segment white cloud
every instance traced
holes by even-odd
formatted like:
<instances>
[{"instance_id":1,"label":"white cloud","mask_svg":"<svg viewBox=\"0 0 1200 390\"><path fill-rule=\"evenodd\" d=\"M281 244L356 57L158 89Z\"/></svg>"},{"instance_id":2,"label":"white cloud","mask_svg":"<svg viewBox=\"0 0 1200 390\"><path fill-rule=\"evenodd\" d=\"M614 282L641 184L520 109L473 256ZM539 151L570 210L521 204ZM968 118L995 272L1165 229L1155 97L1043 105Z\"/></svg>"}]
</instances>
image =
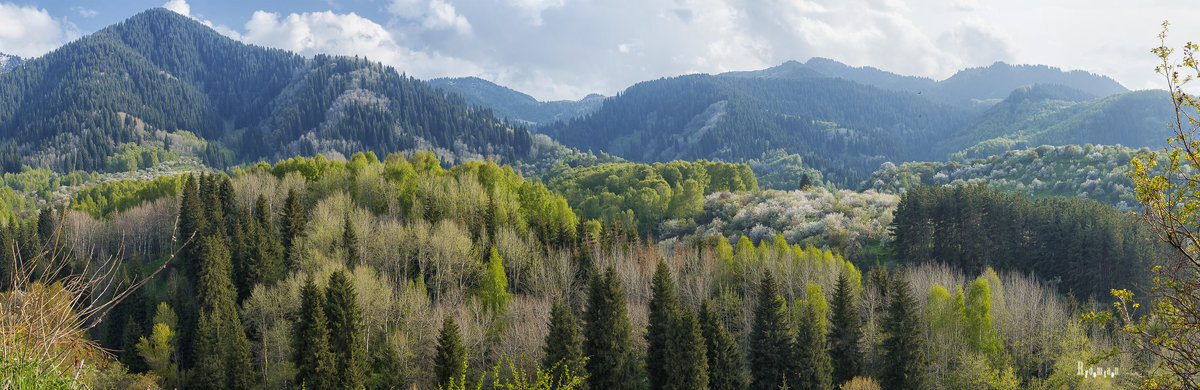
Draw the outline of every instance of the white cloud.
<instances>
[{"instance_id":1,"label":"white cloud","mask_svg":"<svg viewBox=\"0 0 1200 390\"><path fill-rule=\"evenodd\" d=\"M69 10L76 12L81 16L85 18L92 18L98 15L98 11L81 6L72 6Z\"/></svg>"},{"instance_id":2,"label":"white cloud","mask_svg":"<svg viewBox=\"0 0 1200 390\"><path fill-rule=\"evenodd\" d=\"M61 45L80 36L75 26L64 20L55 19L45 10L30 6L21 6L11 3L0 3L0 52L18 55L24 57L36 57L56 48Z\"/></svg>"},{"instance_id":3,"label":"white cloud","mask_svg":"<svg viewBox=\"0 0 1200 390\"><path fill-rule=\"evenodd\" d=\"M190 6L185 0L168 0L162 7L185 16L191 17Z\"/></svg>"},{"instance_id":4,"label":"white cloud","mask_svg":"<svg viewBox=\"0 0 1200 390\"><path fill-rule=\"evenodd\" d=\"M322 54L343 55L361 55L382 63L394 66L400 71L419 77L436 77L448 72L459 74L475 74L481 72L480 68L468 62L436 53L416 52L398 44L391 32L380 25L355 13L339 14L328 11L322 12L283 15L257 10L245 25L245 33L240 37L244 42L289 50L304 55Z\"/></svg>"},{"instance_id":5,"label":"white cloud","mask_svg":"<svg viewBox=\"0 0 1200 390\"><path fill-rule=\"evenodd\" d=\"M397 17L418 23L422 28L430 30L449 30L468 37L472 32L471 25L467 18L460 14L452 4L444 0L393 0L387 7L388 12Z\"/></svg>"}]
</instances>

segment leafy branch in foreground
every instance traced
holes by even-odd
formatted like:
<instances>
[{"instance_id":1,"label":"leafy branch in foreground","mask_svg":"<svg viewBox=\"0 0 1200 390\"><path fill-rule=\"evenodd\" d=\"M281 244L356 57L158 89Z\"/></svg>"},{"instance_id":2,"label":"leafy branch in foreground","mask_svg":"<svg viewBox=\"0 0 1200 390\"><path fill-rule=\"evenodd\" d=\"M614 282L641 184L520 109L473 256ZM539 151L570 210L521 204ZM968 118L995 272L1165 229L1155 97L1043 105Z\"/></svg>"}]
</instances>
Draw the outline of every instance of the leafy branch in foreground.
<instances>
[{"instance_id":1,"label":"leafy branch in foreground","mask_svg":"<svg viewBox=\"0 0 1200 390\"><path fill-rule=\"evenodd\" d=\"M1123 331L1141 351L1157 358L1161 372L1147 378L1143 383L1142 388L1197 388L1200 384L1200 141L1196 138L1200 128L1200 119L1196 115L1200 99L1185 92L1183 87L1200 76L1200 65L1194 57L1200 46L1191 42L1183 45L1180 63L1172 59L1175 49L1167 47L1165 41L1170 23L1164 22L1159 37L1161 45L1151 51L1162 61L1155 71L1165 76L1176 114L1174 122L1170 124L1174 134L1163 151L1165 160L1156 153L1142 153L1132 159L1129 177L1136 187L1135 196L1145 207L1140 217L1153 231L1159 240L1168 244L1173 250L1165 265L1155 267L1148 314L1134 318L1140 306L1128 290L1115 290L1111 293L1119 300L1115 304L1118 314L1124 322Z\"/></svg>"}]
</instances>

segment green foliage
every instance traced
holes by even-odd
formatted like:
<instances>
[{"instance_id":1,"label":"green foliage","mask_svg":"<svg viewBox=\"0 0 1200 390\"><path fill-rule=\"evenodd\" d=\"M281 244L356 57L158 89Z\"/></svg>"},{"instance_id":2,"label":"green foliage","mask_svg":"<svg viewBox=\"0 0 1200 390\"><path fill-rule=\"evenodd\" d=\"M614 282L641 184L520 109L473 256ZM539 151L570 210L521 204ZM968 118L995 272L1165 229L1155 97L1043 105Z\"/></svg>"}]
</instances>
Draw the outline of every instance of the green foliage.
<instances>
[{"instance_id":1,"label":"green foliage","mask_svg":"<svg viewBox=\"0 0 1200 390\"><path fill-rule=\"evenodd\" d=\"M557 299L552 307L548 331L543 348L545 354L540 366L550 377L550 384L555 387L567 384L573 376L581 378L587 376L584 370L584 359L582 349L583 339L577 322L569 307Z\"/></svg>"},{"instance_id":2,"label":"green foliage","mask_svg":"<svg viewBox=\"0 0 1200 390\"><path fill-rule=\"evenodd\" d=\"M161 162L174 161L179 159L179 155L159 148L147 148L134 143L127 143L120 145L120 151L113 155L106 158L106 162L105 167L108 172L129 172L153 167L157 165Z\"/></svg>"},{"instance_id":3,"label":"green foliage","mask_svg":"<svg viewBox=\"0 0 1200 390\"><path fill-rule=\"evenodd\" d=\"M448 316L444 319L442 328L438 338L434 366L435 383L438 388L451 389L456 386L465 387L465 378L467 367L467 351L461 340L459 329L452 317Z\"/></svg>"},{"instance_id":4,"label":"green foliage","mask_svg":"<svg viewBox=\"0 0 1200 390\"><path fill-rule=\"evenodd\" d=\"M699 318L702 334L705 340L708 368L709 388L713 390L732 390L745 388L747 384L745 370L741 352L737 343L729 332L719 321L716 315L709 308L707 300L701 307Z\"/></svg>"},{"instance_id":5,"label":"green foliage","mask_svg":"<svg viewBox=\"0 0 1200 390\"><path fill-rule=\"evenodd\" d=\"M665 380L662 384L662 389L709 389L709 369L705 341L695 313L689 309L680 309L673 317L667 333L668 341L666 359L674 363L665 366L663 373Z\"/></svg>"},{"instance_id":6,"label":"green foliage","mask_svg":"<svg viewBox=\"0 0 1200 390\"><path fill-rule=\"evenodd\" d=\"M883 371L880 379L884 389L923 389L926 383L924 371L926 358L923 353L925 340L922 335L917 303L912 295L908 281L899 275L890 282L887 313L881 325L885 336L881 346L883 353Z\"/></svg>"},{"instance_id":7,"label":"green foliage","mask_svg":"<svg viewBox=\"0 0 1200 390\"><path fill-rule=\"evenodd\" d=\"M480 298L484 305L494 313L501 314L505 312L508 304L512 300L512 295L508 290L508 280L504 269L503 260L498 253L495 247L492 247L489 254L487 269L481 282L479 292Z\"/></svg>"},{"instance_id":8,"label":"green foliage","mask_svg":"<svg viewBox=\"0 0 1200 390\"><path fill-rule=\"evenodd\" d=\"M157 199L176 196L183 182L183 176L162 176L149 181L137 180L125 180L108 182L86 188L75 194L71 200L71 208L86 212L97 218L103 218L115 212L123 211L143 203Z\"/></svg>"},{"instance_id":9,"label":"green foliage","mask_svg":"<svg viewBox=\"0 0 1200 390\"><path fill-rule=\"evenodd\" d=\"M196 283L199 318L193 350L194 361L189 386L197 388L226 389L246 389L252 387L255 378L252 372L249 347L236 304L236 292L229 274L231 266L229 252L220 236L202 238L199 245L200 272Z\"/></svg>"},{"instance_id":10,"label":"green foliage","mask_svg":"<svg viewBox=\"0 0 1200 390\"><path fill-rule=\"evenodd\" d=\"M632 331L627 312L624 292L614 269L609 267L604 274L593 276L590 286L585 319L583 353L589 358L585 364L588 375L587 382L592 389L632 388L641 387L641 375L638 371L638 363L632 347L631 335Z\"/></svg>"},{"instance_id":11,"label":"green foliage","mask_svg":"<svg viewBox=\"0 0 1200 390\"><path fill-rule=\"evenodd\" d=\"M862 333L855 292L846 273L840 273L833 295L829 331L829 354L833 370L832 375L832 384L837 385L843 384L862 373L862 354L859 342L862 337Z\"/></svg>"},{"instance_id":12,"label":"green foliage","mask_svg":"<svg viewBox=\"0 0 1200 390\"><path fill-rule=\"evenodd\" d=\"M326 291L326 303L325 308L328 324L330 349L335 359L335 369L337 373L337 388L346 389L357 389L363 386L365 381L365 356L366 352L363 330L361 326L361 313L357 302L358 296L345 271L339 270L331 274Z\"/></svg>"},{"instance_id":13,"label":"green foliage","mask_svg":"<svg viewBox=\"0 0 1200 390\"><path fill-rule=\"evenodd\" d=\"M17 360L5 358L0 363L0 382L15 389L71 390L82 387L78 380L60 373L53 369L47 369L48 363L28 360Z\"/></svg>"},{"instance_id":14,"label":"green foliage","mask_svg":"<svg viewBox=\"0 0 1200 390\"><path fill-rule=\"evenodd\" d=\"M795 362L792 351L796 331L790 320L786 303L779 293L774 278L768 273L762 280L759 286L757 303L754 310L754 320L748 343L749 355L747 359L750 371L752 389L776 389L786 385L789 376L793 371Z\"/></svg>"},{"instance_id":15,"label":"green foliage","mask_svg":"<svg viewBox=\"0 0 1200 390\"><path fill-rule=\"evenodd\" d=\"M650 389L655 390L662 389L681 378L671 378L666 374L671 365L684 364L669 355L673 340L671 338L672 328L680 311L679 302L675 289L675 284L669 270L664 262L659 262L651 284L652 295L648 305L649 314L646 335L647 348L645 360L646 372Z\"/></svg>"},{"instance_id":16,"label":"green foliage","mask_svg":"<svg viewBox=\"0 0 1200 390\"><path fill-rule=\"evenodd\" d=\"M332 351L325 307L325 298L310 274L301 290L301 303L292 335L293 339L292 345L293 357L297 368L295 382L299 387L329 389L337 385L337 363Z\"/></svg>"},{"instance_id":17,"label":"green foliage","mask_svg":"<svg viewBox=\"0 0 1200 390\"><path fill-rule=\"evenodd\" d=\"M136 345L137 352L145 361L151 371L161 379L161 386L170 388L177 385L178 375L178 368L174 356L177 344L177 335L174 329L177 327L177 319L173 310L165 302L158 305L153 322L153 328L149 339L141 337Z\"/></svg>"},{"instance_id":18,"label":"green foliage","mask_svg":"<svg viewBox=\"0 0 1200 390\"><path fill-rule=\"evenodd\" d=\"M789 385L799 389L827 389L833 387L832 376L833 370L827 342L827 333L828 325L827 317L828 307L819 284L808 284L807 289L807 299L803 301L798 301L793 308L794 323L798 325L793 350L795 358L796 371L790 374Z\"/></svg>"}]
</instances>

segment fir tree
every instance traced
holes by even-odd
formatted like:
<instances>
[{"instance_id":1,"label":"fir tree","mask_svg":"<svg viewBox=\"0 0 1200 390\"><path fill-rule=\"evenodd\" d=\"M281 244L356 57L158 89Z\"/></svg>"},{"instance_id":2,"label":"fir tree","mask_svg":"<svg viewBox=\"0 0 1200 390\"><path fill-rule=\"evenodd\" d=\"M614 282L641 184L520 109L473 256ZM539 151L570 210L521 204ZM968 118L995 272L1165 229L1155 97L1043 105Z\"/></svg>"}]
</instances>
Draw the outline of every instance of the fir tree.
<instances>
[{"instance_id":1,"label":"fir tree","mask_svg":"<svg viewBox=\"0 0 1200 390\"><path fill-rule=\"evenodd\" d=\"M441 389L449 389L456 385L464 386L464 378L466 370L467 349L462 344L458 327L451 316L446 316L438 340L434 362L434 373L437 387Z\"/></svg>"},{"instance_id":2,"label":"fir tree","mask_svg":"<svg viewBox=\"0 0 1200 390\"><path fill-rule=\"evenodd\" d=\"M792 368L792 346L795 332L788 318L786 303L779 294L773 277L768 273L760 284L757 304L754 311L754 322L749 338L749 352L748 361L750 369L752 389L777 389L786 384L786 377Z\"/></svg>"},{"instance_id":3,"label":"fir tree","mask_svg":"<svg viewBox=\"0 0 1200 390\"><path fill-rule=\"evenodd\" d=\"M841 272L834 293L831 310L832 319L829 332L830 353L833 369L833 381L835 385L845 383L860 373L862 369L862 354L858 344L862 335L853 289L846 274Z\"/></svg>"},{"instance_id":4,"label":"fir tree","mask_svg":"<svg viewBox=\"0 0 1200 390\"><path fill-rule=\"evenodd\" d=\"M662 388L671 390L704 389L709 389L708 365L705 342L695 314L691 310L679 309L671 318L672 325L668 330L668 346L666 360L672 363L665 366L663 372L665 379Z\"/></svg>"},{"instance_id":5,"label":"fir tree","mask_svg":"<svg viewBox=\"0 0 1200 390\"><path fill-rule=\"evenodd\" d=\"M374 348L374 354L371 364L371 373L366 388L376 390L405 389L404 367L397 351L392 342L388 341L385 334L380 333L372 344Z\"/></svg>"},{"instance_id":6,"label":"fir tree","mask_svg":"<svg viewBox=\"0 0 1200 390\"><path fill-rule=\"evenodd\" d=\"M344 389L358 389L365 382L363 368L365 349L361 326L359 322L361 315L357 305L357 295L352 284L344 270L338 270L332 274L326 291L327 297L325 309L326 310L330 334L330 348L335 358L335 368L338 373L338 387Z\"/></svg>"},{"instance_id":7,"label":"fir tree","mask_svg":"<svg viewBox=\"0 0 1200 390\"><path fill-rule=\"evenodd\" d=\"M204 237L199 246L201 268L199 277L196 283L197 298L200 317L193 346L194 368L191 387L221 389L245 389L253 386L254 376L251 370L249 343L246 337L235 301L236 294L230 275L230 255L222 237Z\"/></svg>"},{"instance_id":8,"label":"fir tree","mask_svg":"<svg viewBox=\"0 0 1200 390\"><path fill-rule=\"evenodd\" d=\"M346 265L349 267L356 266L360 261L358 250L359 245L356 233L351 223L350 217L347 215L344 222L343 234L341 240L341 244L345 252L346 260Z\"/></svg>"},{"instance_id":9,"label":"fir tree","mask_svg":"<svg viewBox=\"0 0 1200 390\"><path fill-rule=\"evenodd\" d=\"M700 311L700 321L702 334L705 340L707 359L709 370L709 388L713 390L733 390L744 389L747 385L743 360L738 346L732 335L720 323L717 316L711 311L706 301Z\"/></svg>"},{"instance_id":10,"label":"fir tree","mask_svg":"<svg viewBox=\"0 0 1200 390\"><path fill-rule=\"evenodd\" d=\"M331 351L329 340L329 332L325 309L325 297L316 285L310 274L301 290L301 304L298 321L295 325L293 335L293 354L297 370L295 382L298 386L313 389L331 389L337 385L335 359Z\"/></svg>"},{"instance_id":11,"label":"fir tree","mask_svg":"<svg viewBox=\"0 0 1200 390\"><path fill-rule=\"evenodd\" d=\"M582 348L588 359L585 365L589 376L587 381L591 389L626 389L640 387L640 376L632 347L631 328L625 304L625 297L615 270L609 266L604 275L593 278L590 288L589 300L585 318L586 322L584 330L585 340Z\"/></svg>"},{"instance_id":12,"label":"fir tree","mask_svg":"<svg viewBox=\"0 0 1200 390\"><path fill-rule=\"evenodd\" d=\"M922 351L924 350L917 304L911 293L909 284L902 275L896 275L888 289L891 293L887 309L887 313L881 325L885 337L881 345L883 352L883 371L880 380L882 387L886 389L919 389L923 387L923 379L924 361Z\"/></svg>"},{"instance_id":13,"label":"fir tree","mask_svg":"<svg viewBox=\"0 0 1200 390\"><path fill-rule=\"evenodd\" d=\"M827 306L819 286L815 284L808 284L808 300L799 302L796 306L797 330L794 349L795 361L794 379L788 381L790 386L797 389L806 389L823 390L832 388L832 368L827 346L826 318Z\"/></svg>"},{"instance_id":14,"label":"fir tree","mask_svg":"<svg viewBox=\"0 0 1200 390\"><path fill-rule=\"evenodd\" d=\"M669 365L680 364L669 356L670 332L679 310L679 303L676 293L673 279L665 263L660 261L652 280L652 295L648 305L648 323L646 336L647 346L645 361L647 375L650 389L655 390L661 389L673 379L666 376L666 371Z\"/></svg>"},{"instance_id":15,"label":"fir tree","mask_svg":"<svg viewBox=\"0 0 1200 390\"><path fill-rule=\"evenodd\" d=\"M258 283L270 283L282 279L285 271L283 264L283 256L284 250L281 244L274 226L271 221L270 213L265 196L260 194L256 201L253 213L255 227L251 233L255 240L251 247L253 251L252 255L257 258L262 268L262 276Z\"/></svg>"},{"instance_id":16,"label":"fir tree","mask_svg":"<svg viewBox=\"0 0 1200 390\"><path fill-rule=\"evenodd\" d=\"M285 268L290 269L294 267L294 259L291 258L295 244L305 236L305 231L307 224L307 217L306 212L297 193L294 189L289 189L284 205L280 219L281 228L280 241L283 247Z\"/></svg>"},{"instance_id":17,"label":"fir tree","mask_svg":"<svg viewBox=\"0 0 1200 390\"><path fill-rule=\"evenodd\" d=\"M542 366L544 370L550 371L553 385L558 386L562 384L568 371L575 377L587 376L583 370L582 337L576 320L569 307L561 301L557 300L553 304L549 326L549 331L545 339L544 351L545 355L542 361Z\"/></svg>"},{"instance_id":18,"label":"fir tree","mask_svg":"<svg viewBox=\"0 0 1200 390\"><path fill-rule=\"evenodd\" d=\"M184 244L180 251L180 262L187 280L194 280L195 276L199 271L198 252L197 248L207 224L203 203L198 193L197 179L191 175L187 175L181 190L181 196L179 218L179 241Z\"/></svg>"}]
</instances>

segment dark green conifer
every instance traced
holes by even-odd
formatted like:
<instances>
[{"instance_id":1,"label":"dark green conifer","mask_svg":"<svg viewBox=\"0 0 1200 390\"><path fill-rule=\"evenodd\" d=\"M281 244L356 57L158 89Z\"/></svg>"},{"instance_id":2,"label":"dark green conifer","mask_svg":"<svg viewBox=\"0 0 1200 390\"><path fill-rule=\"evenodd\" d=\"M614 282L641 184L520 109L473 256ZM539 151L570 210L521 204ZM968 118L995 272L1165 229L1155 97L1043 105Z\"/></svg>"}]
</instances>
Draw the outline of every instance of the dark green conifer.
<instances>
[{"instance_id":1,"label":"dark green conifer","mask_svg":"<svg viewBox=\"0 0 1200 390\"><path fill-rule=\"evenodd\" d=\"M672 363L665 366L663 374L666 379L663 384L663 389L674 390L709 389L708 365L705 342L696 317L695 313L688 309L678 309L671 319L671 325L667 332L668 339L667 360Z\"/></svg>"},{"instance_id":2,"label":"dark green conifer","mask_svg":"<svg viewBox=\"0 0 1200 390\"><path fill-rule=\"evenodd\" d=\"M758 296L758 300L754 312L754 320L749 338L749 353L748 360L751 377L750 388L766 390L778 389L786 385L786 376L792 369L792 348L795 331L789 319L786 303L779 293L773 277L768 273L761 281Z\"/></svg>"},{"instance_id":3,"label":"dark green conifer","mask_svg":"<svg viewBox=\"0 0 1200 390\"><path fill-rule=\"evenodd\" d=\"M853 289L846 274L841 272L835 289L831 307L831 320L829 333L830 353L833 369L833 384L840 385L860 374L862 367L862 355L859 345L862 333Z\"/></svg>"},{"instance_id":4,"label":"dark green conifer","mask_svg":"<svg viewBox=\"0 0 1200 390\"><path fill-rule=\"evenodd\" d=\"M815 305L811 300L796 308L798 320L796 337L793 349L794 357L793 377L787 381L792 388L804 390L824 390L833 388L831 363L827 345L827 338L823 313L814 309Z\"/></svg>"},{"instance_id":5,"label":"dark green conifer","mask_svg":"<svg viewBox=\"0 0 1200 390\"><path fill-rule=\"evenodd\" d=\"M615 270L609 267L603 276L593 278L590 288L588 305L585 315L584 342L583 346L584 354L588 359L585 365L589 376L587 381L591 389L630 389L642 386L636 360L632 347L631 333L632 331L627 312L624 294Z\"/></svg>"},{"instance_id":6,"label":"dark green conifer","mask_svg":"<svg viewBox=\"0 0 1200 390\"><path fill-rule=\"evenodd\" d=\"M732 335L720 323L717 316L711 311L707 302L702 305L700 313L701 330L705 340L707 357L709 369L709 388L713 390L738 390L746 388L747 384L744 363L738 346Z\"/></svg>"},{"instance_id":7,"label":"dark green conifer","mask_svg":"<svg viewBox=\"0 0 1200 390\"><path fill-rule=\"evenodd\" d=\"M248 343L235 301L236 293L230 274L230 254L221 236L204 238L199 245L201 269L196 285L199 319L193 346L194 368L192 379L197 382L190 387L220 389L244 389L252 387L254 380Z\"/></svg>"},{"instance_id":8,"label":"dark green conifer","mask_svg":"<svg viewBox=\"0 0 1200 390\"><path fill-rule=\"evenodd\" d=\"M438 342L434 363L434 371L437 388L449 389L454 384L462 385L465 377L467 353L466 348L462 344L459 329L451 316L447 316L444 320Z\"/></svg>"},{"instance_id":9,"label":"dark green conifer","mask_svg":"<svg viewBox=\"0 0 1200 390\"><path fill-rule=\"evenodd\" d=\"M545 355L542 361L543 369L549 371L554 385L558 386L563 385L564 375L568 370L575 377L585 376L583 369L582 339L577 322L569 307L560 300L556 300L553 305L549 325L549 331L545 339L544 351Z\"/></svg>"},{"instance_id":10,"label":"dark green conifer","mask_svg":"<svg viewBox=\"0 0 1200 390\"><path fill-rule=\"evenodd\" d=\"M384 334L379 333L372 344L374 352L371 363L371 372L366 388L374 390L384 390L405 389L407 380L404 376L404 367L395 346L390 342Z\"/></svg>"},{"instance_id":11,"label":"dark green conifer","mask_svg":"<svg viewBox=\"0 0 1200 390\"><path fill-rule=\"evenodd\" d=\"M364 365L365 345L362 336L362 330L359 323L361 315L357 305L357 295L352 284L345 271L339 270L332 274L326 291L327 295L326 310L330 333L330 346L336 360L336 370L338 374L338 387L344 389L356 389L364 385Z\"/></svg>"},{"instance_id":12,"label":"dark green conifer","mask_svg":"<svg viewBox=\"0 0 1200 390\"><path fill-rule=\"evenodd\" d=\"M310 274L301 290L301 305L298 319L293 332L293 352L297 371L295 381L298 387L314 389L332 389L337 385L335 359L330 348L328 327L325 309L325 297L319 289Z\"/></svg>"},{"instance_id":13,"label":"dark green conifer","mask_svg":"<svg viewBox=\"0 0 1200 390\"><path fill-rule=\"evenodd\" d=\"M669 365L679 364L679 362L671 359L668 352L670 341L671 327L674 323L679 310L679 301L676 294L674 281L665 263L660 261L657 266L652 282L652 295L648 305L648 322L646 335L647 347L645 361L647 378L651 390L663 389L665 385L672 380L665 374Z\"/></svg>"},{"instance_id":14,"label":"dark green conifer","mask_svg":"<svg viewBox=\"0 0 1200 390\"><path fill-rule=\"evenodd\" d=\"M344 226L341 244L346 256L346 264L348 267L357 265L360 261L358 250L358 242L357 235L351 223L349 216L347 215L344 222Z\"/></svg>"},{"instance_id":15,"label":"dark green conifer","mask_svg":"<svg viewBox=\"0 0 1200 390\"><path fill-rule=\"evenodd\" d=\"M924 361L922 351L924 350L917 304L911 293L909 284L901 274L897 274L888 288L891 294L887 308L887 313L881 325L885 337L881 345L883 353L883 370L880 382L883 389L922 389L924 384Z\"/></svg>"},{"instance_id":16,"label":"dark green conifer","mask_svg":"<svg viewBox=\"0 0 1200 390\"><path fill-rule=\"evenodd\" d=\"M283 247L284 259L284 269L290 269L295 266L292 257L293 249L296 243L305 236L305 231L307 224L307 215L305 210L297 193L294 189L289 189L280 218L281 229L280 236L280 241Z\"/></svg>"}]
</instances>

